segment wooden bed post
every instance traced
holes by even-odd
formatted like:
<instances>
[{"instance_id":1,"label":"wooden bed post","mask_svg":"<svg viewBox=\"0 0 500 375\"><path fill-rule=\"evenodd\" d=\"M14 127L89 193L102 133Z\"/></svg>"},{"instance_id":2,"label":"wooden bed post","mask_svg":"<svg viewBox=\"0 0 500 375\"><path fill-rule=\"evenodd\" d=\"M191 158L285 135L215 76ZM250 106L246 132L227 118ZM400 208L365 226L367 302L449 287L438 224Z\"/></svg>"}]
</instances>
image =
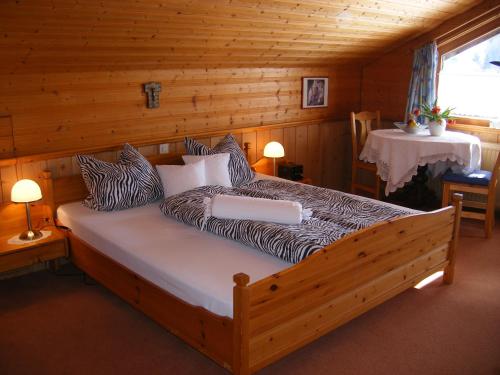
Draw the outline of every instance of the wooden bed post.
<instances>
[{"instance_id":1,"label":"wooden bed post","mask_svg":"<svg viewBox=\"0 0 500 375\"><path fill-rule=\"evenodd\" d=\"M460 226L462 206L463 195L456 192L453 196L453 205L455 209L454 223L453 232L453 237L450 246L448 254L449 263L446 267L444 271L443 279L444 283L448 284L452 284L454 279L454 269L456 257L456 250L458 243L459 232Z\"/></svg>"},{"instance_id":2,"label":"wooden bed post","mask_svg":"<svg viewBox=\"0 0 500 375\"><path fill-rule=\"evenodd\" d=\"M232 372L237 375L249 375L249 324L250 290L248 286L249 280L249 276L243 273L238 273L233 276L233 279L236 284L233 289L233 357Z\"/></svg>"}]
</instances>

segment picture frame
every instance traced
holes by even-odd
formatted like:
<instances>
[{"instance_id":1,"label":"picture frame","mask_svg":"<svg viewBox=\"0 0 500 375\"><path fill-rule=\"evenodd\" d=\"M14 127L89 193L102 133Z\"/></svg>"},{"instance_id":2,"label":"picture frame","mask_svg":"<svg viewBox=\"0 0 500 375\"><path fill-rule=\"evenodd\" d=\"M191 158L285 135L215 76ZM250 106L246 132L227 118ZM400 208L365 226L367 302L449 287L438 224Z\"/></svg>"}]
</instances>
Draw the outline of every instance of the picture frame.
<instances>
[{"instance_id":1,"label":"picture frame","mask_svg":"<svg viewBox=\"0 0 500 375\"><path fill-rule=\"evenodd\" d=\"M306 109L309 108L313 108L328 107L328 77L303 77L302 92L302 108Z\"/></svg>"}]
</instances>

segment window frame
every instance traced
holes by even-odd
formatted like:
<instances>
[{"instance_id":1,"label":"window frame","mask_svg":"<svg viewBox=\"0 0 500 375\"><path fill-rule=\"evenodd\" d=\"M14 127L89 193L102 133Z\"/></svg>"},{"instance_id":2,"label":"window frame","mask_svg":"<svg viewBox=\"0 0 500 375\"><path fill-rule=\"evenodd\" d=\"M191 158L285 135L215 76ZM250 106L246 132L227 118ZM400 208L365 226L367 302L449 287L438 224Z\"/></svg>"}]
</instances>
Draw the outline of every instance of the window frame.
<instances>
[{"instance_id":1,"label":"window frame","mask_svg":"<svg viewBox=\"0 0 500 375\"><path fill-rule=\"evenodd\" d=\"M471 20L465 24L439 37L435 40L437 45L439 57L438 60L436 84L437 91L439 87L439 76L441 72L442 63L444 55L458 50L468 48L500 33L500 27L497 15L490 12ZM456 125L463 129L475 130L484 129L490 129L500 133L499 129L489 128L489 120L469 117L457 117L454 122L449 126L452 128Z\"/></svg>"}]
</instances>

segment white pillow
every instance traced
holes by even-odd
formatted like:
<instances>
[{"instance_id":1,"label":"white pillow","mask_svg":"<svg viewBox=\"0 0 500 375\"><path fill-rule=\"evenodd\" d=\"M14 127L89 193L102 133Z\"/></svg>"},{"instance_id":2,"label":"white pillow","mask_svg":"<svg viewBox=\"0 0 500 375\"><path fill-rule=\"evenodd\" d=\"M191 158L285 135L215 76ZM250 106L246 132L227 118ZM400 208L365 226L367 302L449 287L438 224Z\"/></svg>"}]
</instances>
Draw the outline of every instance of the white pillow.
<instances>
[{"instance_id":1,"label":"white pillow","mask_svg":"<svg viewBox=\"0 0 500 375\"><path fill-rule=\"evenodd\" d=\"M226 187L232 187L232 185L228 167L230 158L230 153L219 153L221 154L205 155L183 155L182 158L186 164L191 164L203 160L205 161L206 185L218 185Z\"/></svg>"},{"instance_id":2,"label":"white pillow","mask_svg":"<svg viewBox=\"0 0 500 375\"><path fill-rule=\"evenodd\" d=\"M168 197L177 194L199 187L207 185L205 175L205 160L201 160L195 163L184 165L157 165L156 167L162 183L165 197Z\"/></svg>"}]
</instances>

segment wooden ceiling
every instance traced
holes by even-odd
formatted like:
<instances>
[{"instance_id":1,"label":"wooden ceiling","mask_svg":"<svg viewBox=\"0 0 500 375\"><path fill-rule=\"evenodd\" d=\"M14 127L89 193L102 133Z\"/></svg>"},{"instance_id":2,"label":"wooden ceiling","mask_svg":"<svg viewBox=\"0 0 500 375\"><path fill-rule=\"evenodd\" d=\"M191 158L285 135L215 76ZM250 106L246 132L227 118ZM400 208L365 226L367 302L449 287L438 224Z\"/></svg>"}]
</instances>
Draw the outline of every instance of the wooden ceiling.
<instances>
[{"instance_id":1,"label":"wooden ceiling","mask_svg":"<svg viewBox=\"0 0 500 375\"><path fill-rule=\"evenodd\" d=\"M2 0L0 6L0 73L44 72L215 67L275 67L332 65L348 63L362 63L374 58L394 45L430 30L447 19L481 2L480 0L346 0L332 1L322 0L306 1L276 0L67 0Z\"/></svg>"}]
</instances>

